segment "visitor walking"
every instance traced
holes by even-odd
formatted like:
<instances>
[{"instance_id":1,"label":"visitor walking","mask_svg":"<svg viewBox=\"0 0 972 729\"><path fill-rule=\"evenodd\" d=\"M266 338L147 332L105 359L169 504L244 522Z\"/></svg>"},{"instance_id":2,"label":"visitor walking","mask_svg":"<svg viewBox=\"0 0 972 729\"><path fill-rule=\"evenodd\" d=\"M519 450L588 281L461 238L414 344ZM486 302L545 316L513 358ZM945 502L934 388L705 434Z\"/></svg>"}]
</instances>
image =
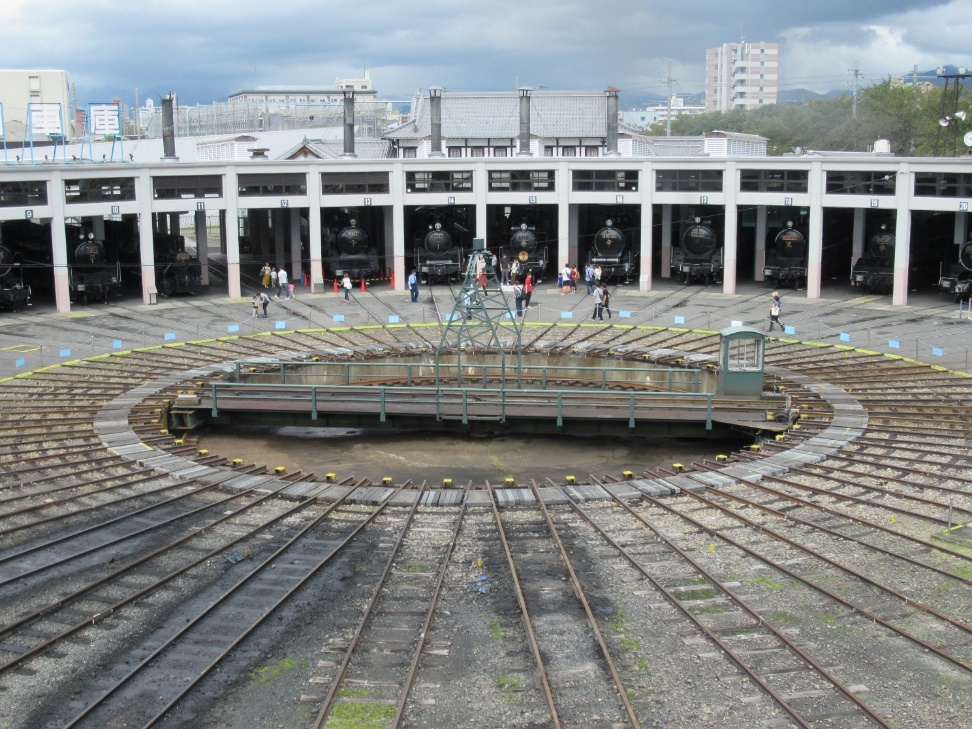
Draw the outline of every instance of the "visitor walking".
<instances>
[{"instance_id":1,"label":"visitor walking","mask_svg":"<svg viewBox=\"0 0 972 729\"><path fill-rule=\"evenodd\" d=\"M342 283L342 287L344 291L344 302L349 304L350 298L350 292L352 288L352 282L348 273L345 273L343 277Z\"/></svg>"},{"instance_id":2,"label":"visitor walking","mask_svg":"<svg viewBox=\"0 0 972 729\"><path fill-rule=\"evenodd\" d=\"M785 331L785 325L780 320L780 316L782 311L782 307L779 293L775 291L772 294L772 299L770 307L770 319L768 331L773 331L774 324L778 325L782 331Z\"/></svg>"},{"instance_id":3,"label":"visitor walking","mask_svg":"<svg viewBox=\"0 0 972 729\"><path fill-rule=\"evenodd\" d=\"M412 270L407 281L410 292L411 302L413 303L417 302L419 292L418 291L418 282L416 270Z\"/></svg>"}]
</instances>

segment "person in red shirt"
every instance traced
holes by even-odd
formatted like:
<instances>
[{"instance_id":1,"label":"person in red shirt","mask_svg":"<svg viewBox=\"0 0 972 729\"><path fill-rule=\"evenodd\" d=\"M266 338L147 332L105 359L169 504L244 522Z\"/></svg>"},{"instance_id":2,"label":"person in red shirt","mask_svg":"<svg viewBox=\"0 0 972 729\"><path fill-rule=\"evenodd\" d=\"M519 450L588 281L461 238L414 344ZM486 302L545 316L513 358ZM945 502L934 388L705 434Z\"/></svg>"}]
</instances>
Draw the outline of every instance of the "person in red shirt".
<instances>
[{"instance_id":1,"label":"person in red shirt","mask_svg":"<svg viewBox=\"0 0 972 729\"><path fill-rule=\"evenodd\" d=\"M529 307L530 299L532 294L533 284L533 279L532 272L529 272L524 281L523 293L524 305L525 309Z\"/></svg>"},{"instance_id":2,"label":"person in red shirt","mask_svg":"<svg viewBox=\"0 0 972 729\"><path fill-rule=\"evenodd\" d=\"M570 291L572 295L577 293L578 272L576 266L572 264L570 275Z\"/></svg>"},{"instance_id":3,"label":"person in red shirt","mask_svg":"<svg viewBox=\"0 0 972 729\"><path fill-rule=\"evenodd\" d=\"M487 287L487 276L484 268L479 273L477 281L479 285L482 289L484 293L486 293Z\"/></svg>"}]
</instances>

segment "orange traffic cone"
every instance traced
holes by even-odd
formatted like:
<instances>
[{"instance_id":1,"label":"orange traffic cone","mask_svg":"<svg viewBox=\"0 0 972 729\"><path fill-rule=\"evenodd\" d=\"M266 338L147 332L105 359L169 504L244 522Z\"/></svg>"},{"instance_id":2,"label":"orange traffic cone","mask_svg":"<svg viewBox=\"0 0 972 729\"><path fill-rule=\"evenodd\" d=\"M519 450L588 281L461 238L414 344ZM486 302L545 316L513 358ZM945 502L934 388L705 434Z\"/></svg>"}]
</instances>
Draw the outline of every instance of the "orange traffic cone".
<instances>
[{"instance_id":1,"label":"orange traffic cone","mask_svg":"<svg viewBox=\"0 0 972 729\"><path fill-rule=\"evenodd\" d=\"M338 293L339 289L339 285L336 276L333 282L333 291L334 293Z\"/></svg>"},{"instance_id":2,"label":"orange traffic cone","mask_svg":"<svg viewBox=\"0 0 972 729\"><path fill-rule=\"evenodd\" d=\"M366 284L366 279L362 276L360 283L360 290L361 292L365 292L367 291Z\"/></svg>"},{"instance_id":3,"label":"orange traffic cone","mask_svg":"<svg viewBox=\"0 0 972 729\"><path fill-rule=\"evenodd\" d=\"M395 283L394 275L394 271L393 269L389 269L389 274L390 288L394 289Z\"/></svg>"}]
</instances>

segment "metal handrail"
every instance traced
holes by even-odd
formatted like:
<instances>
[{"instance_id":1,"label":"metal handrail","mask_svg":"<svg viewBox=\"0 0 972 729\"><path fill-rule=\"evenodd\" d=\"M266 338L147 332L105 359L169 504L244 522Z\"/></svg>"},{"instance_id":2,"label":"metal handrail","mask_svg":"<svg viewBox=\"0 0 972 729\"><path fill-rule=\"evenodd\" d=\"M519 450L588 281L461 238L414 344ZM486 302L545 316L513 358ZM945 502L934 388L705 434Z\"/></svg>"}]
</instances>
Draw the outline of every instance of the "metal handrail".
<instances>
[{"instance_id":1,"label":"metal handrail","mask_svg":"<svg viewBox=\"0 0 972 729\"><path fill-rule=\"evenodd\" d=\"M651 379L653 375L667 376L667 388L672 391L676 377L687 387L697 392L701 386L703 370L696 368L662 367L609 367L587 366L525 365L516 369L522 376L538 372L544 389L551 374L564 373L600 373L601 386L605 387L610 383L627 383L633 372ZM392 362L349 362L333 361L327 362L283 361L270 363L265 360L245 361L236 361L236 378L239 382L250 373L244 372L244 367L263 367L273 363L282 384L287 384L288 369L300 368L302 376L310 368L321 368L336 369L343 374L344 385L352 385L352 369L370 370L395 368L404 369L406 382L411 385L416 368L432 368L437 366L432 363ZM472 378L477 371L485 388L490 372L503 372L504 366L499 364L439 364L437 368L459 372ZM608 379L609 373L623 373L627 378ZM271 369L253 373L263 376L275 374ZM657 384L664 384L660 377Z\"/></svg>"},{"instance_id":2,"label":"metal handrail","mask_svg":"<svg viewBox=\"0 0 972 729\"><path fill-rule=\"evenodd\" d=\"M212 417L219 417L219 402L248 396L245 391L252 390L277 398L277 393L287 392L293 402L305 402L309 397L312 420L317 420L323 404L340 402L369 403L377 404L380 422L385 422L389 414L395 415L395 405L406 404L434 405L435 418L440 419L459 416L463 424L469 423L471 403L480 408L493 409L485 417L493 417L505 422L511 407L535 408L556 404L557 426L563 425L565 405L583 410L585 419L595 407L600 417L627 418L630 429L635 427L637 409L657 406L660 401L674 401L679 409L706 409L706 430L711 430L714 394L710 393L664 392L606 392L602 390L576 389L560 390L493 388L379 386L359 385L318 385L212 382L210 388Z\"/></svg>"}]
</instances>

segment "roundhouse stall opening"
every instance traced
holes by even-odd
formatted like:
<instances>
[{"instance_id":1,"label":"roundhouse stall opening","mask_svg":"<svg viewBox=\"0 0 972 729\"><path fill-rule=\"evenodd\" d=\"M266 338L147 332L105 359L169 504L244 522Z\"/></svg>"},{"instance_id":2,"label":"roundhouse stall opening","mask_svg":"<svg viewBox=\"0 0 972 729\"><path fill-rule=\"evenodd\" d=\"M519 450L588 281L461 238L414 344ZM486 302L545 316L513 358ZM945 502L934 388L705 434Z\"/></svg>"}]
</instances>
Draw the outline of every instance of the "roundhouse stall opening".
<instances>
[{"instance_id":1,"label":"roundhouse stall opening","mask_svg":"<svg viewBox=\"0 0 972 729\"><path fill-rule=\"evenodd\" d=\"M536 283L540 283L551 274L556 265L556 261L551 262L551 256L556 260L558 235L557 205L487 205L487 248L501 258L506 254L510 264L516 260L519 265L519 280L523 280L531 272Z\"/></svg>"},{"instance_id":2,"label":"roundhouse stall opening","mask_svg":"<svg viewBox=\"0 0 972 729\"><path fill-rule=\"evenodd\" d=\"M925 171L914 173L914 204L940 208L944 202L947 209L931 211L912 210L912 250L916 240L931 240L931 246L943 252L939 275L938 286L943 293L952 296L957 302L972 299L972 232L970 228L970 215L959 199L972 197L972 173L942 172ZM922 233L916 230L921 225Z\"/></svg>"},{"instance_id":3,"label":"roundhouse stall opening","mask_svg":"<svg viewBox=\"0 0 972 729\"><path fill-rule=\"evenodd\" d=\"M9 220L0 222L0 243L8 251L12 266L11 276L15 275L22 280L24 286L29 286L31 290L31 303L45 306L55 304L55 292L53 254L53 241L50 221L33 218L21 220Z\"/></svg>"},{"instance_id":4,"label":"roundhouse stall opening","mask_svg":"<svg viewBox=\"0 0 972 729\"><path fill-rule=\"evenodd\" d=\"M476 217L475 206L461 205L441 206L405 206L406 270L415 269L420 282L424 284L458 282L464 273L466 262L472 251L472 243L476 228Z\"/></svg>"},{"instance_id":5,"label":"roundhouse stall opening","mask_svg":"<svg viewBox=\"0 0 972 729\"><path fill-rule=\"evenodd\" d=\"M721 282L723 277L723 248L725 221L724 207L712 205L677 205L673 212L677 214L677 218L673 215L673 232L671 266L671 277L683 283L709 285Z\"/></svg>"},{"instance_id":6,"label":"roundhouse stall opening","mask_svg":"<svg viewBox=\"0 0 972 729\"><path fill-rule=\"evenodd\" d=\"M961 249L954 242L956 214L965 214L952 212L915 210L911 215L908 285L909 291L931 290L938 287L941 278L957 264L964 270L959 254Z\"/></svg>"},{"instance_id":7,"label":"roundhouse stall opening","mask_svg":"<svg viewBox=\"0 0 972 729\"><path fill-rule=\"evenodd\" d=\"M14 254L3 242L0 236L0 309L14 311L22 309L30 305L31 289L24 281L22 266L14 260Z\"/></svg>"},{"instance_id":8,"label":"roundhouse stall opening","mask_svg":"<svg viewBox=\"0 0 972 729\"><path fill-rule=\"evenodd\" d=\"M600 280L611 285L625 285L637 278L639 271L638 264L641 241L641 205L603 205L583 204L578 206L578 261L574 262L582 272L588 263L601 271Z\"/></svg>"},{"instance_id":9,"label":"roundhouse stall opening","mask_svg":"<svg viewBox=\"0 0 972 729\"><path fill-rule=\"evenodd\" d=\"M361 279L373 281L386 277L395 264L385 257L385 208L376 206L330 207L321 209L322 233L322 252L324 277L326 281L340 280L346 272L357 286ZM299 274L302 269L298 268L290 275Z\"/></svg>"},{"instance_id":10,"label":"roundhouse stall opening","mask_svg":"<svg viewBox=\"0 0 972 729\"><path fill-rule=\"evenodd\" d=\"M804 290L807 285L808 259L808 228L809 208L794 206L766 206L765 227L763 243L765 254L761 273L761 277L767 287L774 288L791 288L795 290Z\"/></svg>"},{"instance_id":11,"label":"roundhouse stall opening","mask_svg":"<svg viewBox=\"0 0 972 729\"><path fill-rule=\"evenodd\" d=\"M891 210L877 210L865 212L863 255L855 261L852 271L852 286L860 288L869 293L888 295L893 292L895 254L897 245L896 226L896 212Z\"/></svg>"}]
</instances>

